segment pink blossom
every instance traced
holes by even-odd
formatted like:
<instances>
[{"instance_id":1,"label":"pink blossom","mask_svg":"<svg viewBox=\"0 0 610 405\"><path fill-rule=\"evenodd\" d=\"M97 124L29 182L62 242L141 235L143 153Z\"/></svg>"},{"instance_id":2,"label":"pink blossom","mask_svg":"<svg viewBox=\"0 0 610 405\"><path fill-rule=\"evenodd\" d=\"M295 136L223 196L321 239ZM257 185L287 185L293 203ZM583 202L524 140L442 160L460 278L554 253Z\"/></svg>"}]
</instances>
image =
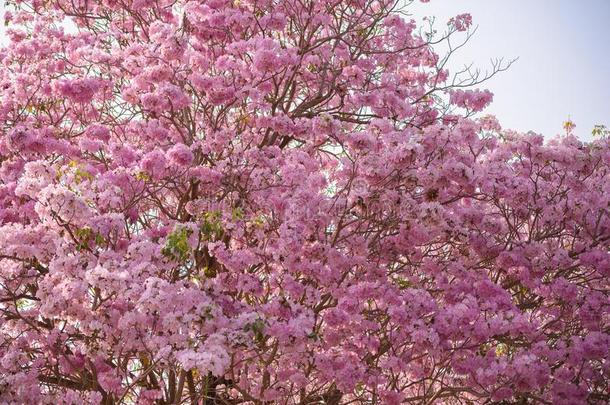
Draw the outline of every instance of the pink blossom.
<instances>
[{"instance_id":1,"label":"pink blossom","mask_svg":"<svg viewBox=\"0 0 610 405\"><path fill-rule=\"evenodd\" d=\"M255 53L253 60L254 65L259 71L264 72L268 72L274 70L277 66L277 57L275 53L272 49L261 49Z\"/></svg>"},{"instance_id":2,"label":"pink blossom","mask_svg":"<svg viewBox=\"0 0 610 405\"><path fill-rule=\"evenodd\" d=\"M154 176L160 176L164 173L166 166L166 159L165 155L162 151L158 150L153 151L148 153L142 158L141 167L147 172Z\"/></svg>"},{"instance_id":3,"label":"pink blossom","mask_svg":"<svg viewBox=\"0 0 610 405\"><path fill-rule=\"evenodd\" d=\"M493 93L487 90L479 91L481 90L454 90L450 92L450 103L473 111L481 111L490 104L493 99Z\"/></svg>"},{"instance_id":4,"label":"pink blossom","mask_svg":"<svg viewBox=\"0 0 610 405\"><path fill-rule=\"evenodd\" d=\"M97 92L102 88L103 84L99 79L93 78L85 78L81 79L68 80L68 79L57 82L57 87L61 95L69 98L78 103L89 103Z\"/></svg>"},{"instance_id":5,"label":"pink blossom","mask_svg":"<svg viewBox=\"0 0 610 405\"><path fill-rule=\"evenodd\" d=\"M193 160L193 154L188 146L184 145L185 144L178 143L168 150L167 155L169 162L174 164L178 166L186 166L190 165Z\"/></svg>"},{"instance_id":6,"label":"pink blossom","mask_svg":"<svg viewBox=\"0 0 610 405\"><path fill-rule=\"evenodd\" d=\"M472 17L469 13L464 13L451 18L448 24L452 26L458 31L466 31L472 24Z\"/></svg>"},{"instance_id":7,"label":"pink blossom","mask_svg":"<svg viewBox=\"0 0 610 405\"><path fill-rule=\"evenodd\" d=\"M37 132L35 129L25 126L20 125L10 129L7 135L6 141L11 149L18 151L21 150L26 149L32 145L35 141L37 137Z\"/></svg>"}]
</instances>

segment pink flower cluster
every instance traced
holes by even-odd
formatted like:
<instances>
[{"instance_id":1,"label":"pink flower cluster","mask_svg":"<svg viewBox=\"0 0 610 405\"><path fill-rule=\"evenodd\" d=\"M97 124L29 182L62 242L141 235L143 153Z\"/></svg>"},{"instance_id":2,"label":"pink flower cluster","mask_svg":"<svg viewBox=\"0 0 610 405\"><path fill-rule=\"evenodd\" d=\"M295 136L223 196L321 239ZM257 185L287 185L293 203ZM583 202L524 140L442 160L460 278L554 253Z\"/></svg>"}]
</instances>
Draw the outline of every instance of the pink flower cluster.
<instances>
[{"instance_id":1,"label":"pink flower cluster","mask_svg":"<svg viewBox=\"0 0 610 405\"><path fill-rule=\"evenodd\" d=\"M450 103L459 107L467 109L474 112L481 111L487 107L493 100L493 94L488 90L463 90L460 89L456 90L449 91L450 97Z\"/></svg>"},{"instance_id":2,"label":"pink flower cluster","mask_svg":"<svg viewBox=\"0 0 610 405\"><path fill-rule=\"evenodd\" d=\"M96 92L102 88L103 84L99 79L93 78L84 78L80 79L64 79L57 82L57 87L59 94L72 100L77 103L87 103L91 102Z\"/></svg>"},{"instance_id":3,"label":"pink flower cluster","mask_svg":"<svg viewBox=\"0 0 610 405\"><path fill-rule=\"evenodd\" d=\"M458 31L467 31L470 27L472 24L472 16L467 13L463 13L465 14L460 14L450 19L448 24L453 27Z\"/></svg>"}]
</instances>

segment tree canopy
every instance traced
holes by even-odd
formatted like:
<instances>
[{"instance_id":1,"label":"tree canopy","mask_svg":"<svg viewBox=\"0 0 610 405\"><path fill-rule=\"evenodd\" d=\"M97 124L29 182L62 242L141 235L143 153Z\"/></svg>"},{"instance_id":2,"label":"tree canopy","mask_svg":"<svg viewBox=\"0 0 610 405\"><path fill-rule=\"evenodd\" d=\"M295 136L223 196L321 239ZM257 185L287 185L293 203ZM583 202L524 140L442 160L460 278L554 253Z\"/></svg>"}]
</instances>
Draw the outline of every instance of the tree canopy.
<instances>
[{"instance_id":1,"label":"tree canopy","mask_svg":"<svg viewBox=\"0 0 610 405\"><path fill-rule=\"evenodd\" d=\"M610 399L610 299L610 141L607 135L585 144L570 133L553 139L502 129L495 118L481 113L494 96L480 84L510 64L496 61L489 71L447 72L447 60L473 33L469 14L419 27L408 13L410 1L379 0L10 0L5 12L9 43L0 52L0 403L298 404L505 403L606 404ZM438 55L435 44L448 44L448 54Z\"/></svg>"}]
</instances>

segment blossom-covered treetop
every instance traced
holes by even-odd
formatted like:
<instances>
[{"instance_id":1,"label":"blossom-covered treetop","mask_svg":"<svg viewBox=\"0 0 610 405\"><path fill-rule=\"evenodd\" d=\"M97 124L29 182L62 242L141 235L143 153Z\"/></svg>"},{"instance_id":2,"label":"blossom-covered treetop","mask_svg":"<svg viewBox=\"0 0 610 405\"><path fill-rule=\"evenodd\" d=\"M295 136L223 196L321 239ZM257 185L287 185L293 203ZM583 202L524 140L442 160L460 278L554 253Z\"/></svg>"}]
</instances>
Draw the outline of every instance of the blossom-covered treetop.
<instances>
[{"instance_id":1,"label":"blossom-covered treetop","mask_svg":"<svg viewBox=\"0 0 610 405\"><path fill-rule=\"evenodd\" d=\"M419 27L409 15L409 0L12 0L5 9L8 43L0 52L0 403L203 404L446 404L483 403L603 404L609 402L610 358L610 142L607 136L582 144L572 133L553 139L501 129L495 118L480 113L493 99L481 83L508 65L496 63L488 74L467 70L453 74L446 69L448 57L470 37L472 20L468 13ZM447 56L435 53L435 43L450 44Z\"/></svg>"}]
</instances>

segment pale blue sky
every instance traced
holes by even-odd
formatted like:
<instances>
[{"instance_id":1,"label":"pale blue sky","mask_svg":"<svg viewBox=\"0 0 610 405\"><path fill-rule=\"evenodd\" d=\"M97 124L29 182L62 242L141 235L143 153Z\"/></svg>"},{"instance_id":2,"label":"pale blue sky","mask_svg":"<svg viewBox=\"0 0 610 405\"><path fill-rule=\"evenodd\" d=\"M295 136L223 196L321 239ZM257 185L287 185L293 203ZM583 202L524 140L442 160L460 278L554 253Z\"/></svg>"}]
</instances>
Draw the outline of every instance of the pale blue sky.
<instances>
[{"instance_id":1,"label":"pale blue sky","mask_svg":"<svg viewBox=\"0 0 610 405\"><path fill-rule=\"evenodd\" d=\"M532 130L549 137L562 132L562 123L570 116L577 126L576 133L581 139L591 139L590 131L595 124L604 124L610 127L610 27L610 0L432 0L424 5L417 0L408 9L417 21L428 14L437 17L437 24L441 30L450 16L469 11L479 29L471 41L457 53L449 67L454 71L466 64L472 63L484 70L490 66L490 58L520 58L508 71L499 74L484 85L495 93L494 103L486 111L496 115L504 127L525 131ZM2 39L4 24L0 24L0 43ZM0 14L3 14L4 2L0 2Z\"/></svg>"},{"instance_id":2,"label":"pale blue sky","mask_svg":"<svg viewBox=\"0 0 610 405\"><path fill-rule=\"evenodd\" d=\"M409 8L417 20L426 15L436 16L439 27L443 26L451 16L468 11L478 27L477 33L466 46L459 51L450 67L457 68L473 62L483 69L490 66L489 59L497 57L520 58L510 69L491 79L485 86L495 93L494 101L487 111L496 115L504 127L525 131L532 130L550 137L562 131L562 123L570 116L577 126L576 133L581 139L591 139L591 130L594 124L604 124L610 127L610 0L431 0L428 4L415 3Z\"/></svg>"}]
</instances>

